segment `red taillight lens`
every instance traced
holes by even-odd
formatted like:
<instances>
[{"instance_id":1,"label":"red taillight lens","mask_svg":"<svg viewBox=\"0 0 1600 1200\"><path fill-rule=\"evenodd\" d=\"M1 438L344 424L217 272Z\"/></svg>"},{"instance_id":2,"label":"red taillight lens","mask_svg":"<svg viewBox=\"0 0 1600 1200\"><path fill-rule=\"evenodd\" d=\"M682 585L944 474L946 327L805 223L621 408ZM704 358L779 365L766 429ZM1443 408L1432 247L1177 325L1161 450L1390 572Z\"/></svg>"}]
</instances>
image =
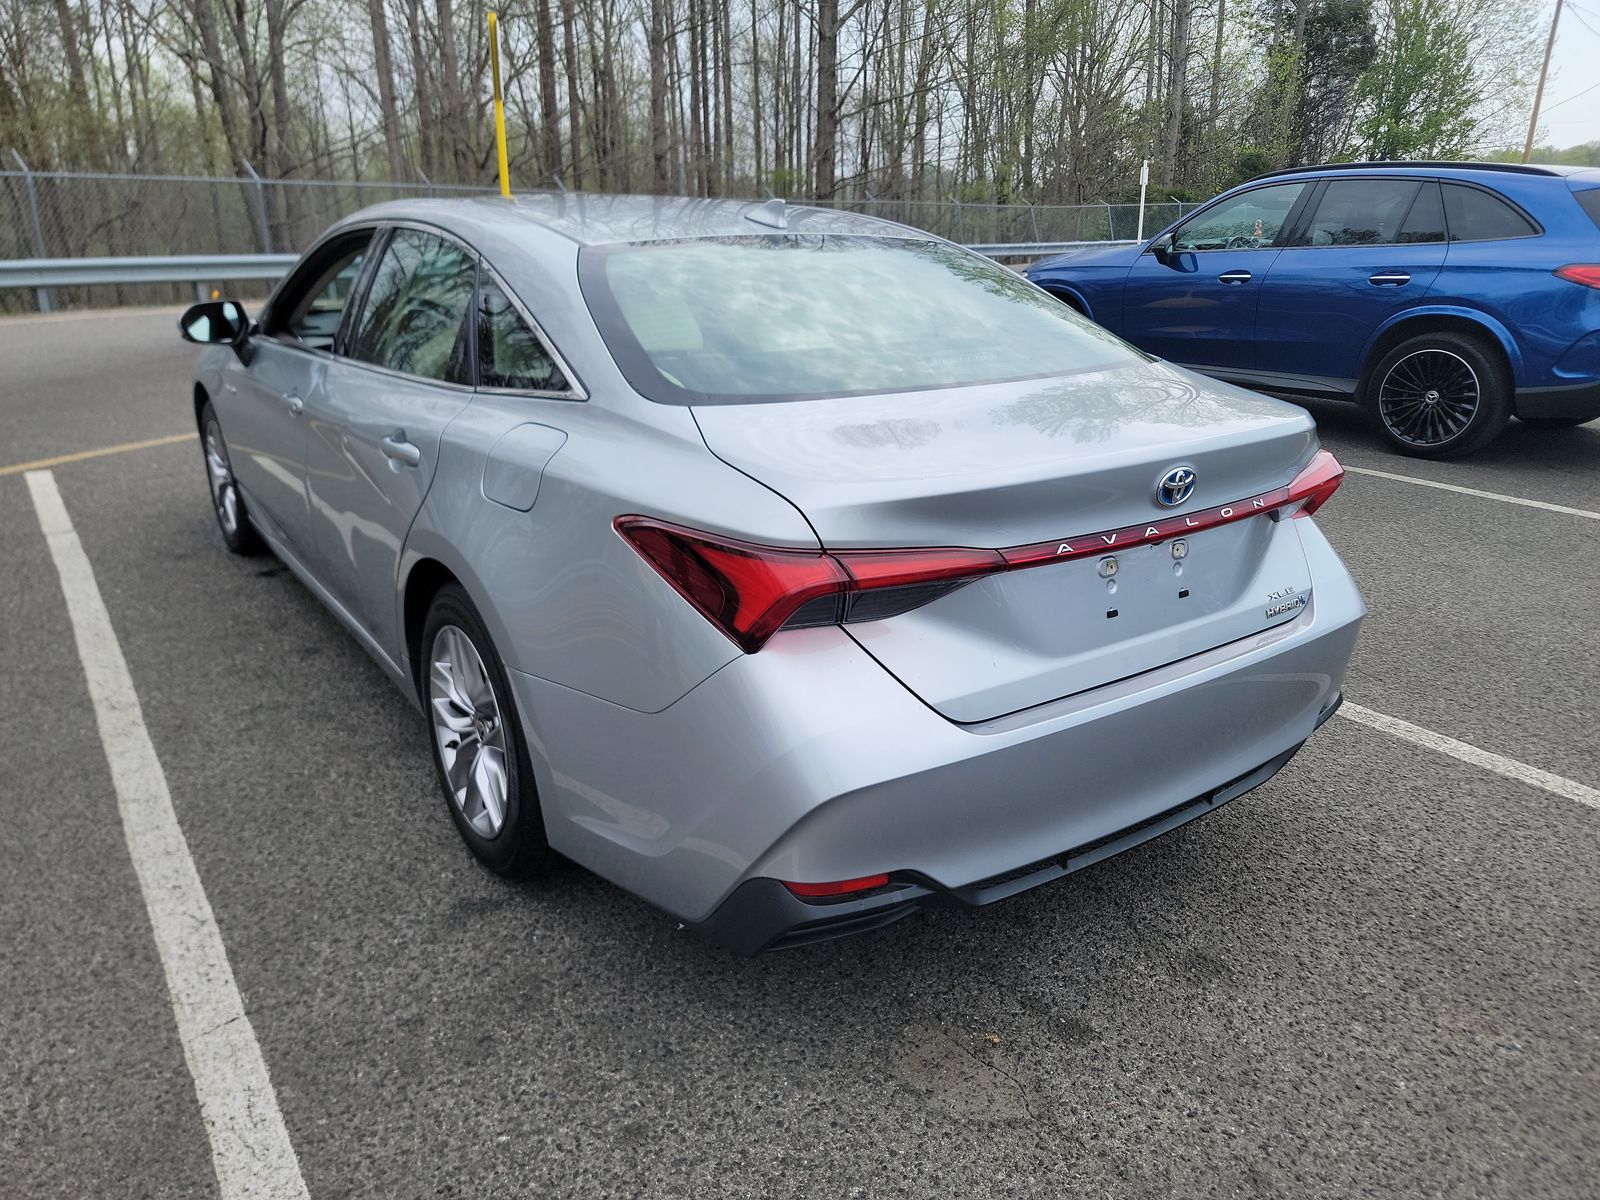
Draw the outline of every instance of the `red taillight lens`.
<instances>
[{"instance_id":1,"label":"red taillight lens","mask_svg":"<svg viewBox=\"0 0 1600 1200\"><path fill-rule=\"evenodd\" d=\"M1342 482L1344 471L1333 454L1324 449L1318 451L1311 461L1291 482L1288 489L1289 506L1298 505L1291 513L1295 516L1310 516L1331 498Z\"/></svg>"},{"instance_id":2,"label":"red taillight lens","mask_svg":"<svg viewBox=\"0 0 1600 1200\"><path fill-rule=\"evenodd\" d=\"M694 606L745 651L754 652L803 605L816 598L844 590L849 580L839 563L823 552L766 547L703 533L642 517L618 517L614 527L646 560Z\"/></svg>"},{"instance_id":3,"label":"red taillight lens","mask_svg":"<svg viewBox=\"0 0 1600 1200\"><path fill-rule=\"evenodd\" d=\"M888 885L889 877L886 873L846 880L816 883L784 882L784 886L793 894L804 899L831 898L879 889Z\"/></svg>"},{"instance_id":4,"label":"red taillight lens","mask_svg":"<svg viewBox=\"0 0 1600 1200\"><path fill-rule=\"evenodd\" d=\"M1555 269L1554 274L1568 281L1592 288L1600 289L1600 264L1570 264Z\"/></svg>"}]
</instances>

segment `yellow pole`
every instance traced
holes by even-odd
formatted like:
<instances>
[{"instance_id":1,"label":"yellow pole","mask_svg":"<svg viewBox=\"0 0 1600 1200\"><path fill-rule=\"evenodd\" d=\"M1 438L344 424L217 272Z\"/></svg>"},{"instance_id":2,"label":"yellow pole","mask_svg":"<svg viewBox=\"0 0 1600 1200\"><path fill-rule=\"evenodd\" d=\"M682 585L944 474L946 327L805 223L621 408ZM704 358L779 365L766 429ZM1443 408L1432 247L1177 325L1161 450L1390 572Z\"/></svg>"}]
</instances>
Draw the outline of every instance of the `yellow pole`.
<instances>
[{"instance_id":1,"label":"yellow pole","mask_svg":"<svg viewBox=\"0 0 1600 1200\"><path fill-rule=\"evenodd\" d=\"M488 14L488 21L492 70L494 112L500 188L502 196L507 198L511 196L509 176L506 133L500 71L497 14L491 10Z\"/></svg>"}]
</instances>

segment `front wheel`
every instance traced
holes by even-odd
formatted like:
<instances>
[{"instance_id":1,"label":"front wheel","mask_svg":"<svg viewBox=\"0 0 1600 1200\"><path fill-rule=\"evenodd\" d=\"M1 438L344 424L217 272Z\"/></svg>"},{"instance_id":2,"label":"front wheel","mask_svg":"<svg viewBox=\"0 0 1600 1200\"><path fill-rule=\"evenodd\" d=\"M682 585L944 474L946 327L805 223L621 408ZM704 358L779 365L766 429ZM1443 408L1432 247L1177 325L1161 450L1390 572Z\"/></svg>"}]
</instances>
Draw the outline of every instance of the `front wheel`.
<instances>
[{"instance_id":1,"label":"front wheel","mask_svg":"<svg viewBox=\"0 0 1600 1200\"><path fill-rule=\"evenodd\" d=\"M253 556L263 552L266 546L249 520L247 509L232 473L228 449L212 404L206 400L200 418L202 446L213 510L225 543L231 552L244 556Z\"/></svg>"},{"instance_id":2,"label":"front wheel","mask_svg":"<svg viewBox=\"0 0 1600 1200\"><path fill-rule=\"evenodd\" d=\"M1476 337L1452 332L1437 332L1411 338L1390 349L1365 375L1361 388L1364 405L1379 434L1399 453L1422 458L1453 458L1481 449L1501 433L1510 419L1512 387L1508 369L1498 355Z\"/></svg>"},{"instance_id":3,"label":"front wheel","mask_svg":"<svg viewBox=\"0 0 1600 1200\"><path fill-rule=\"evenodd\" d=\"M526 877L546 872L557 860L547 841L532 768L505 671L481 617L463 589L450 582L433 597L421 640L422 697L431 728L431 742L437 775L458 832L474 854L487 868L505 877Z\"/></svg>"}]
</instances>

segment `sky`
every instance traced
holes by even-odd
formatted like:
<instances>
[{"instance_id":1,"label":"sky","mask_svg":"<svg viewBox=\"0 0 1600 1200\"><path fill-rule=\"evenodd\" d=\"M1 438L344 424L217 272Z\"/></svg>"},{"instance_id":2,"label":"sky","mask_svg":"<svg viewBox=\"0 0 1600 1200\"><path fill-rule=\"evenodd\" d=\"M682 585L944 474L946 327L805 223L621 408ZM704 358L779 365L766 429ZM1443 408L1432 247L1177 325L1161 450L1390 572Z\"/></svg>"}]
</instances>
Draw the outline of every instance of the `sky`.
<instances>
[{"instance_id":1,"label":"sky","mask_svg":"<svg viewBox=\"0 0 1600 1200\"><path fill-rule=\"evenodd\" d=\"M1600 60L1600 0L1566 0L1561 16L1539 123L1539 143L1564 148L1600 139ZM1540 28L1547 34L1554 5L1553 1L1544 5Z\"/></svg>"}]
</instances>

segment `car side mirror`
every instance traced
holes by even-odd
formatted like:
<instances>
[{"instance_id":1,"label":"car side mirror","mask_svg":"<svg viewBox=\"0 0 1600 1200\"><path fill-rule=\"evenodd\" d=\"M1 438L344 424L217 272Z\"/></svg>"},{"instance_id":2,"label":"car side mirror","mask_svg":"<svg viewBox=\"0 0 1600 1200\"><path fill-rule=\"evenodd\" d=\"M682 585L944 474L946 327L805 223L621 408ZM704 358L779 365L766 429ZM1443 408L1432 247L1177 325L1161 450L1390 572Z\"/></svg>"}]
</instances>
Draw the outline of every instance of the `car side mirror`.
<instances>
[{"instance_id":1,"label":"car side mirror","mask_svg":"<svg viewBox=\"0 0 1600 1200\"><path fill-rule=\"evenodd\" d=\"M204 345L225 345L233 347L242 362L248 364L250 357L248 343L251 331L249 318L243 305L230 299L193 304L179 319L179 333L186 341Z\"/></svg>"},{"instance_id":2,"label":"car side mirror","mask_svg":"<svg viewBox=\"0 0 1600 1200\"><path fill-rule=\"evenodd\" d=\"M1171 245L1170 238L1164 237L1154 242L1151 247L1151 251L1158 263L1164 266L1170 265L1171 253Z\"/></svg>"}]
</instances>

